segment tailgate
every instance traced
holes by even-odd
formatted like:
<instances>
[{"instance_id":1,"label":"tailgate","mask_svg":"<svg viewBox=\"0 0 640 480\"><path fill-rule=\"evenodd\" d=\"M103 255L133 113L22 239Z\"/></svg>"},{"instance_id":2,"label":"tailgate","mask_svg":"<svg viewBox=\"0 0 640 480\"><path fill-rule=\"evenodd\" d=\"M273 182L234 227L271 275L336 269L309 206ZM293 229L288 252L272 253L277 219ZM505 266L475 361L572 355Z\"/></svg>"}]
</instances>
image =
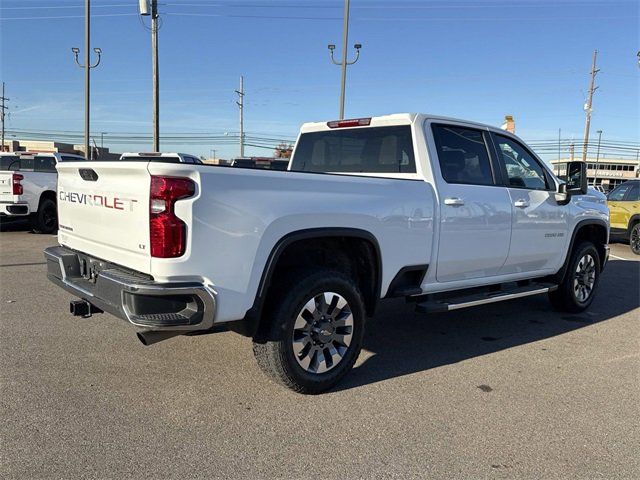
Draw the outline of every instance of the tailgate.
<instances>
[{"instance_id":1,"label":"tailgate","mask_svg":"<svg viewBox=\"0 0 640 480\"><path fill-rule=\"evenodd\" d=\"M2 171L4 172L0 172L0 201L5 202L13 202L14 200L13 190L12 183L12 176L13 172L6 172Z\"/></svg>"},{"instance_id":2,"label":"tailgate","mask_svg":"<svg viewBox=\"0 0 640 480\"><path fill-rule=\"evenodd\" d=\"M150 175L147 169L147 163L123 162L80 162L65 162L57 164L58 176L58 205L59 227L58 239L61 244L84 253L145 273L150 273L149 228L149 205Z\"/></svg>"}]
</instances>

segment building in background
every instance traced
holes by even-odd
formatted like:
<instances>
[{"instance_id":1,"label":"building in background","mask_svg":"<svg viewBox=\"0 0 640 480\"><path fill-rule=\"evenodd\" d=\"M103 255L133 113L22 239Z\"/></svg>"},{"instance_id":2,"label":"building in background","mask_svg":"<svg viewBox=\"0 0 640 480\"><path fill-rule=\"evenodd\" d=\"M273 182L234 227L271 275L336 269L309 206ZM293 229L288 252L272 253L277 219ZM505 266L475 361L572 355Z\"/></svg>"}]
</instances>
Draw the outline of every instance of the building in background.
<instances>
[{"instance_id":1,"label":"building in background","mask_svg":"<svg viewBox=\"0 0 640 480\"><path fill-rule=\"evenodd\" d=\"M587 170L588 184L591 186L601 187L606 192L610 191L618 185L628 180L634 179L640 177L640 163L638 160L625 158L600 158L596 164L596 158L587 158ZM554 172L561 178L566 176L566 166L570 159L565 158L563 159L550 161Z\"/></svg>"},{"instance_id":2,"label":"building in background","mask_svg":"<svg viewBox=\"0 0 640 480\"><path fill-rule=\"evenodd\" d=\"M43 153L52 153L56 152L63 153L70 153L84 155L84 145L78 145L54 141L34 140L5 140L4 151L12 152L15 151L25 151ZM97 147L92 147L94 159L103 161L110 160L118 160L121 154L109 152L109 148Z\"/></svg>"},{"instance_id":3,"label":"building in background","mask_svg":"<svg viewBox=\"0 0 640 480\"><path fill-rule=\"evenodd\" d=\"M515 121L512 115L505 115L504 121L501 127L502 129L507 131L513 134L515 134Z\"/></svg>"}]
</instances>

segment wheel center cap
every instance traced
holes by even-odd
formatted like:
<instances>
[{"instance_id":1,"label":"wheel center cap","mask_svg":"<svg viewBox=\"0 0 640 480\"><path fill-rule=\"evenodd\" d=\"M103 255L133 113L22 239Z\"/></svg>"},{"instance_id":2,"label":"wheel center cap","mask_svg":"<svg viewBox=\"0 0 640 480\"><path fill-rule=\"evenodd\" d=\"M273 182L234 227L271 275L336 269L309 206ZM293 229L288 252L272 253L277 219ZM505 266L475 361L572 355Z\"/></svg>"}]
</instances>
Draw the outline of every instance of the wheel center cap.
<instances>
[{"instance_id":1,"label":"wheel center cap","mask_svg":"<svg viewBox=\"0 0 640 480\"><path fill-rule=\"evenodd\" d=\"M333 335L335 330L333 326L328 322L321 322L317 326L313 328L313 332L317 339L323 343L327 343L331 339Z\"/></svg>"}]
</instances>

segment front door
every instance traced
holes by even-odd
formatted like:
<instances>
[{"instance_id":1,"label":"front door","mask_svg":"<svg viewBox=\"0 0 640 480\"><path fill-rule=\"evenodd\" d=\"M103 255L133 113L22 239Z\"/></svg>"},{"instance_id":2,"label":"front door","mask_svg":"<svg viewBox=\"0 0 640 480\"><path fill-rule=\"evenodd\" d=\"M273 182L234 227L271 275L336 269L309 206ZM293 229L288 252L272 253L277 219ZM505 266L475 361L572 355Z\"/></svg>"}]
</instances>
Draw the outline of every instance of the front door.
<instances>
[{"instance_id":1,"label":"front door","mask_svg":"<svg viewBox=\"0 0 640 480\"><path fill-rule=\"evenodd\" d=\"M439 162L433 162L435 175L439 175L440 230L436 278L438 282L446 282L488 277L497 275L505 262L509 251L511 228L511 203L507 189L497 185L497 165L491 156L489 131L446 124L431 124Z\"/></svg>"},{"instance_id":2,"label":"front door","mask_svg":"<svg viewBox=\"0 0 640 480\"><path fill-rule=\"evenodd\" d=\"M568 240L569 205L559 205L555 198L556 188L551 176L543 167L540 160L523 145L515 139L506 135L494 134L493 137L510 197L513 215L511 242L509 255L501 273L505 274L537 271L558 268L564 260L565 246Z\"/></svg>"}]
</instances>

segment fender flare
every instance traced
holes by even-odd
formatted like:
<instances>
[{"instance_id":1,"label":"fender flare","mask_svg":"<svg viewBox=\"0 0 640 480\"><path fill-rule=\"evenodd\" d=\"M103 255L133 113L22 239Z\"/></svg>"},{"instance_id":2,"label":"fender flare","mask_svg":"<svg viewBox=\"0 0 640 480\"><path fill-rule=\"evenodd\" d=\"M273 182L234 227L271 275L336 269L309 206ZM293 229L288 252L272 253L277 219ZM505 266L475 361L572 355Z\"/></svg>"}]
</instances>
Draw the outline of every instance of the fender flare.
<instances>
[{"instance_id":1,"label":"fender flare","mask_svg":"<svg viewBox=\"0 0 640 480\"><path fill-rule=\"evenodd\" d=\"M587 219L579 221L574 227L565 258L565 259L561 268L555 276L560 284L564 279L568 266L572 251L575 246L575 242L577 234L583 227L591 225L599 226L604 228L606 232L606 238L608 242L609 230L607 223L603 220L593 218L595 219Z\"/></svg>"},{"instance_id":2,"label":"fender flare","mask_svg":"<svg viewBox=\"0 0 640 480\"><path fill-rule=\"evenodd\" d=\"M374 285L374 303L371 309L374 311L380 298L382 279L382 258L379 243L376 237L368 231L362 229L343 227L320 227L295 231L287 234L278 240L271 250L264 267L252 307L247 311L243 320L236 325L229 325L233 330L243 335L252 337L257 333L263 309L267 291L271 283L272 277L279 259L287 247L297 241L331 237L342 237L363 239L369 242L374 248L375 260L375 266L377 273Z\"/></svg>"}]
</instances>

